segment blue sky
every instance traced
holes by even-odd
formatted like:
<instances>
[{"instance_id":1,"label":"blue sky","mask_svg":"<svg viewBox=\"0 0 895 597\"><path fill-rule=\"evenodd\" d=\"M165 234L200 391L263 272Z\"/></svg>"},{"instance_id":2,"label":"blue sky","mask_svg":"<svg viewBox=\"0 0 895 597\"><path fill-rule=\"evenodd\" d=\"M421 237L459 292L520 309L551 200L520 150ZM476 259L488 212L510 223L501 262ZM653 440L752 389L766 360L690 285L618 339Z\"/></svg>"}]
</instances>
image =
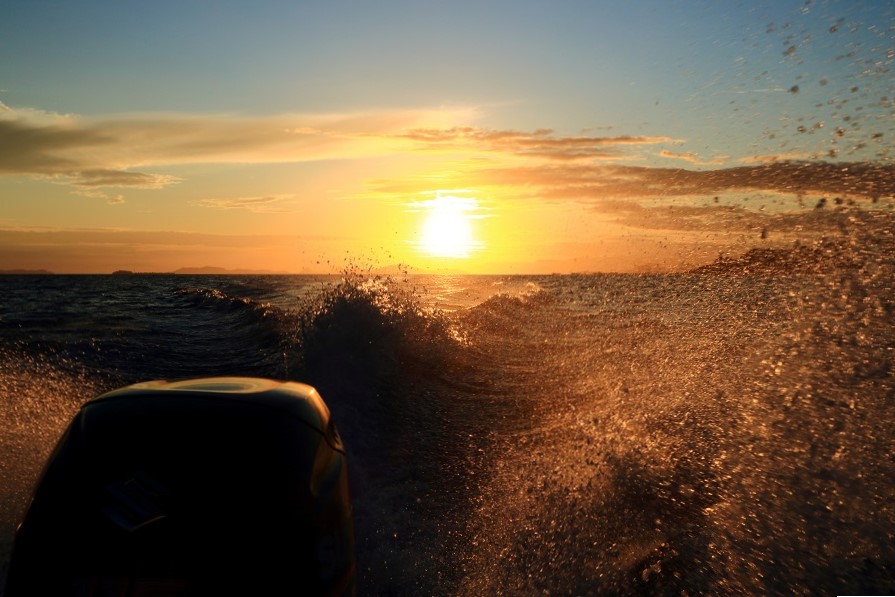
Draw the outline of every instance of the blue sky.
<instances>
[{"instance_id":1,"label":"blue sky","mask_svg":"<svg viewBox=\"0 0 895 597\"><path fill-rule=\"evenodd\" d=\"M49 2L3 1L0 30L0 123L9 128L0 144L0 228L153 230L176 233L286 235L310 222L333 246L308 245L307 252L330 256L336 247L383 246L385 238L348 224L353 220L391 222L399 240L389 251L412 259L414 225L400 209L432 191L473 187L489 217L473 223L492 230L506 248L488 267L506 266L525 234L497 233L497 217L516 230L542 218L576 238L576 258L543 246L559 269L586 267L624 269L619 253L603 255L586 240L596 229L608 237L606 211L586 229L566 222L582 219L581 207L632 196L573 195L575 171L563 188L569 202L557 202L560 191L532 189L546 176L555 184L560 163L711 170L784 160L891 163L893 77L895 9L889 2L718 2L695 0L664 2L402 1L364 2ZM494 166L501 164L500 181L525 158L531 184L504 188L494 182ZM657 200L644 191L639 207ZM295 258L282 267L303 269ZM404 189L389 196L380 189Z\"/></svg>"},{"instance_id":2,"label":"blue sky","mask_svg":"<svg viewBox=\"0 0 895 597\"><path fill-rule=\"evenodd\" d=\"M246 112L250 113L317 112L456 104L495 107L509 126L528 124L527 119L560 120L570 130L595 120L597 126L634 125L681 107L708 86L708 93L733 92L738 79L761 77L755 82L789 86L797 75L819 76L838 67L830 61L841 48L814 44L812 62L795 69L781 60L785 34L807 32L819 35L838 18L878 18L861 3L842 3L834 9L802 11L801 2L747 3L719 2L296 2L6 2L0 29L0 49L8 58L0 68L5 104L89 115L122 112ZM699 106L725 110L720 102ZM768 23L775 23L777 33L767 33ZM851 39L872 42L863 35Z\"/></svg>"}]
</instances>

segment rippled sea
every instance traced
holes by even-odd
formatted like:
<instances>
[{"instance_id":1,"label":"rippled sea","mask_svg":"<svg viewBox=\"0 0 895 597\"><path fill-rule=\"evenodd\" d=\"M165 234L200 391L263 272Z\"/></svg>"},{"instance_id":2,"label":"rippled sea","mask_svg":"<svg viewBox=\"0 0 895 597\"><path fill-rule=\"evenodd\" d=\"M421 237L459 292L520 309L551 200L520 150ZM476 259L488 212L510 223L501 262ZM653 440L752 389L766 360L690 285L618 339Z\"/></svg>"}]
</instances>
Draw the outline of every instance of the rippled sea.
<instances>
[{"instance_id":1,"label":"rippled sea","mask_svg":"<svg viewBox=\"0 0 895 597\"><path fill-rule=\"evenodd\" d=\"M453 276L382 277L355 270L340 276L3 276L0 281L0 551L4 573L15 525L43 461L79 404L101 392L136 381L218 375L246 375L299 380L315 385L327 401L347 446L355 512L360 594L590 594L895 593L895 332L895 246L891 213L854 219L852 228L815 245L689 273L657 275Z\"/></svg>"}]
</instances>

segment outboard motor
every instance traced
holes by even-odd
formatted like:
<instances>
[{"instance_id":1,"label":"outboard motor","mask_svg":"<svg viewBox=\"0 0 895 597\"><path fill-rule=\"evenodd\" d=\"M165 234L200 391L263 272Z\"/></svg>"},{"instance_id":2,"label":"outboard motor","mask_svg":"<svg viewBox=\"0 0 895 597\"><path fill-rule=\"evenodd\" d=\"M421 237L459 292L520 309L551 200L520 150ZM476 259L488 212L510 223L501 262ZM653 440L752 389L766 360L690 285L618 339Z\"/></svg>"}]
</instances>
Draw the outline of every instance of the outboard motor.
<instances>
[{"instance_id":1,"label":"outboard motor","mask_svg":"<svg viewBox=\"0 0 895 597\"><path fill-rule=\"evenodd\" d=\"M314 387L253 378L210 378L175 382L156 381L129 386L101 396L85 404L75 416L47 464L15 539L8 575L6 597L37 596L238 596L353 594L355 586L354 540L344 448L327 408Z\"/></svg>"}]
</instances>

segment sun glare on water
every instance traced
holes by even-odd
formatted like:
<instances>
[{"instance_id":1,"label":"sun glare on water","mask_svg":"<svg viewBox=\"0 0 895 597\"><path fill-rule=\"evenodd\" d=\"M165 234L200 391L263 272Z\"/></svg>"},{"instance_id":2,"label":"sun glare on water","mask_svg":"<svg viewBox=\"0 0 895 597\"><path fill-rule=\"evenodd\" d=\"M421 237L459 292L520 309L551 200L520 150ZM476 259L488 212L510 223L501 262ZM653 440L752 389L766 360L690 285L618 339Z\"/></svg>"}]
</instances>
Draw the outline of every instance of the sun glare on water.
<instances>
[{"instance_id":1,"label":"sun glare on water","mask_svg":"<svg viewBox=\"0 0 895 597\"><path fill-rule=\"evenodd\" d=\"M471 220L475 217L471 213L478 209L476 199L446 195L440 195L421 204L428 211L422 226L419 247L421 251L431 256L449 258L468 258L472 252L480 247L481 243L475 240Z\"/></svg>"}]
</instances>

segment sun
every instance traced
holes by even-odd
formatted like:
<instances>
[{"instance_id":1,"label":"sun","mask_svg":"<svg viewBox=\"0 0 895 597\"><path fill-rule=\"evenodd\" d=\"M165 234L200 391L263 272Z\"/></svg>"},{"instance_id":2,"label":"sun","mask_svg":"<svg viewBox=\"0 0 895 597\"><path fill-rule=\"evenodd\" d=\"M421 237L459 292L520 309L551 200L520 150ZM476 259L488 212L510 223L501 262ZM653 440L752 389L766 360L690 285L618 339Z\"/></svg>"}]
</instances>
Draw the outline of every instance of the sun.
<instances>
[{"instance_id":1,"label":"sun","mask_svg":"<svg viewBox=\"0 0 895 597\"><path fill-rule=\"evenodd\" d=\"M471 220L474 216L470 213L478 208L475 199L440 195L433 199L422 203L428 212L422 226L419 247L421 251L435 257L452 258L468 258L480 244L474 237Z\"/></svg>"}]
</instances>

